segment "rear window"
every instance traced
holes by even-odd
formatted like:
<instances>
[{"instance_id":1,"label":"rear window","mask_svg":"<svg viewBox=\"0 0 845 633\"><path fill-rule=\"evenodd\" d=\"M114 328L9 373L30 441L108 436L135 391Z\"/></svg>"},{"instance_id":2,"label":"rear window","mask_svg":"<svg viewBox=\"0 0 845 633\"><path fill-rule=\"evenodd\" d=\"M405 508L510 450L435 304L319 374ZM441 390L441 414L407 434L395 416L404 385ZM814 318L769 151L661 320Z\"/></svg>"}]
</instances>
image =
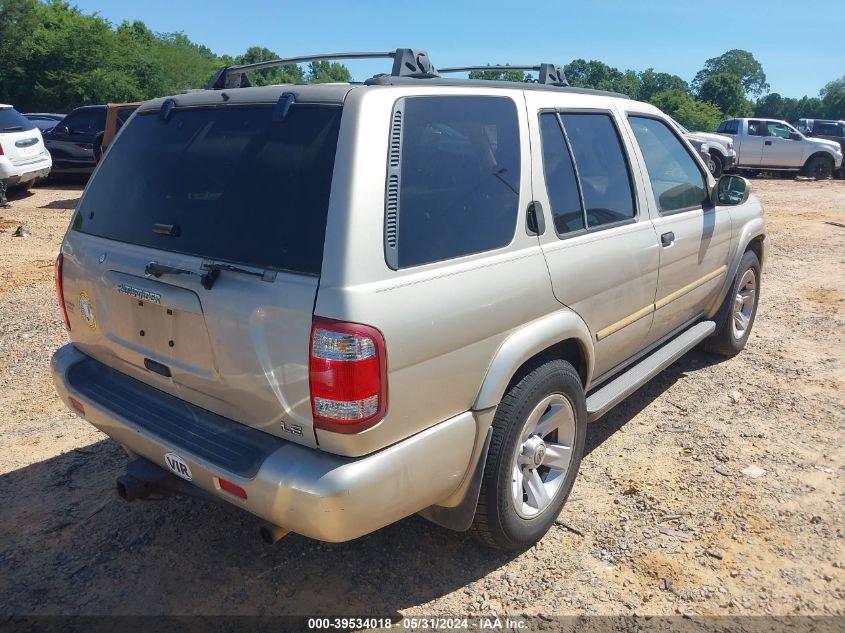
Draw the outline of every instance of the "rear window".
<instances>
[{"instance_id":1,"label":"rear window","mask_svg":"<svg viewBox=\"0 0 845 633\"><path fill-rule=\"evenodd\" d=\"M29 120L13 108L2 108L0 111L0 133L5 132L11 132L26 131L35 129L35 125Z\"/></svg>"},{"instance_id":2,"label":"rear window","mask_svg":"<svg viewBox=\"0 0 845 633\"><path fill-rule=\"evenodd\" d=\"M718 128L717 132L727 134L734 135L738 134L739 122L735 119L733 120L723 121Z\"/></svg>"},{"instance_id":3,"label":"rear window","mask_svg":"<svg viewBox=\"0 0 845 633\"><path fill-rule=\"evenodd\" d=\"M338 106L296 104L283 120L273 121L273 106L227 107L175 110L167 122L156 113L139 115L123 130L86 191L73 224L75 229L88 234L159 249L266 268L312 274L320 273L328 203L342 108ZM155 224L173 225L175 235L163 235L152 231Z\"/></svg>"}]
</instances>

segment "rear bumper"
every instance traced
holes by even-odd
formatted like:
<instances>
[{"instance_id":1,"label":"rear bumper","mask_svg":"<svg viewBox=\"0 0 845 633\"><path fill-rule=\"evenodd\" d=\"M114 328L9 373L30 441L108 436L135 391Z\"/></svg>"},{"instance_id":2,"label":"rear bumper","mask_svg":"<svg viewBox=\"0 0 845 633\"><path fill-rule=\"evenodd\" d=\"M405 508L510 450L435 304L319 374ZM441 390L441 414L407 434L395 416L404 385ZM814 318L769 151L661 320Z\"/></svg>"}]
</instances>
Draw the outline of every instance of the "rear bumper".
<instances>
[{"instance_id":1,"label":"rear bumper","mask_svg":"<svg viewBox=\"0 0 845 633\"><path fill-rule=\"evenodd\" d=\"M70 396L84 405L86 420L136 454L166 469L165 455L172 452L180 456L189 467L194 485L273 524L315 539L337 542L359 537L440 502L456 491L467 475L477 435L477 420L471 412L461 414L381 451L361 458L346 458L301 446L223 418L136 381L90 358L70 343L56 351L50 365L58 393L71 409ZM220 489L219 478L234 482L248 493L244 501Z\"/></svg>"},{"instance_id":2,"label":"rear bumper","mask_svg":"<svg viewBox=\"0 0 845 633\"><path fill-rule=\"evenodd\" d=\"M0 180L5 181L8 186L13 186L26 183L41 177L45 177L50 173L52 164L50 157L48 156L41 160L27 164L21 165L15 165L7 158L0 157Z\"/></svg>"}]
</instances>

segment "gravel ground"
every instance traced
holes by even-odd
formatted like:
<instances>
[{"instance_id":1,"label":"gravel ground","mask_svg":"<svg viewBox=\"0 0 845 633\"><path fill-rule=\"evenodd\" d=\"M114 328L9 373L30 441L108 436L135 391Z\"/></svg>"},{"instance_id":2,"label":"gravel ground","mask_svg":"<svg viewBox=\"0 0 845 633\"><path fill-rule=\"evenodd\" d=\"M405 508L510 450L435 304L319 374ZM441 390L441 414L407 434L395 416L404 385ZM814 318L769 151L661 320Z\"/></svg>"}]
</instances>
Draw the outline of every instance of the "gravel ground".
<instances>
[{"instance_id":1,"label":"gravel ground","mask_svg":"<svg viewBox=\"0 0 845 633\"><path fill-rule=\"evenodd\" d=\"M404 616L475 614L845 614L845 420L843 320L845 316L845 182L754 181L754 190L767 207L772 248L764 277L758 318L746 352L729 361L693 351L588 430L588 455L560 523L537 546L517 555L489 552L462 534L449 533L415 516L353 542L332 546L292 535L270 548L257 538L257 521L233 510L183 498L127 504L114 495L114 482L126 460L120 449L60 404L48 376L48 357L65 339L54 294L52 263L80 190L72 185L38 188L0 212L0 570L0 617L23 614L268 614ZM756 479L741 472L749 465L766 471ZM29 227L29 237L12 237L19 223Z\"/></svg>"}]
</instances>

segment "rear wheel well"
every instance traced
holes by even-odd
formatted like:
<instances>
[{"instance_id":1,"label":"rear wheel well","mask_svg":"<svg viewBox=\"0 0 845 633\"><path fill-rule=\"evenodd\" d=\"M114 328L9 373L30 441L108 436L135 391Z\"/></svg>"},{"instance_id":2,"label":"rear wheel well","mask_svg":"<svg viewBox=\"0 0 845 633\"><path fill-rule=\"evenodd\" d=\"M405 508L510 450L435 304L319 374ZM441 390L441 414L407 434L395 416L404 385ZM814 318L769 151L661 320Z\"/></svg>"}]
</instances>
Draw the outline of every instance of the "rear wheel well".
<instances>
[{"instance_id":1,"label":"rear wheel well","mask_svg":"<svg viewBox=\"0 0 845 633\"><path fill-rule=\"evenodd\" d=\"M581 342L574 338L570 338L551 345L528 359L517 369L508 385L506 392L525 375L537 367L551 360L564 360L570 363L577 372L582 384L586 386L588 369L586 353Z\"/></svg>"}]
</instances>

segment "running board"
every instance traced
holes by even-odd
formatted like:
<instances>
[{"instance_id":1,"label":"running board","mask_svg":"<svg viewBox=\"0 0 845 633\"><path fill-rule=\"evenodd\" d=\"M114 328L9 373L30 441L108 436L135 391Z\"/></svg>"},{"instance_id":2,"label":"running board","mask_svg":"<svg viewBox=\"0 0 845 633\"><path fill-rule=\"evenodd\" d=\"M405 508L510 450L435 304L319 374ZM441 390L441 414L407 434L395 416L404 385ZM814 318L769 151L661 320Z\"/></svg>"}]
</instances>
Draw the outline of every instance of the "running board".
<instances>
[{"instance_id":1,"label":"running board","mask_svg":"<svg viewBox=\"0 0 845 633\"><path fill-rule=\"evenodd\" d=\"M673 363L704 339L715 332L716 324L712 321L703 321L686 330L589 396L586 400L588 421L593 423L615 406L657 375L661 371Z\"/></svg>"}]
</instances>

